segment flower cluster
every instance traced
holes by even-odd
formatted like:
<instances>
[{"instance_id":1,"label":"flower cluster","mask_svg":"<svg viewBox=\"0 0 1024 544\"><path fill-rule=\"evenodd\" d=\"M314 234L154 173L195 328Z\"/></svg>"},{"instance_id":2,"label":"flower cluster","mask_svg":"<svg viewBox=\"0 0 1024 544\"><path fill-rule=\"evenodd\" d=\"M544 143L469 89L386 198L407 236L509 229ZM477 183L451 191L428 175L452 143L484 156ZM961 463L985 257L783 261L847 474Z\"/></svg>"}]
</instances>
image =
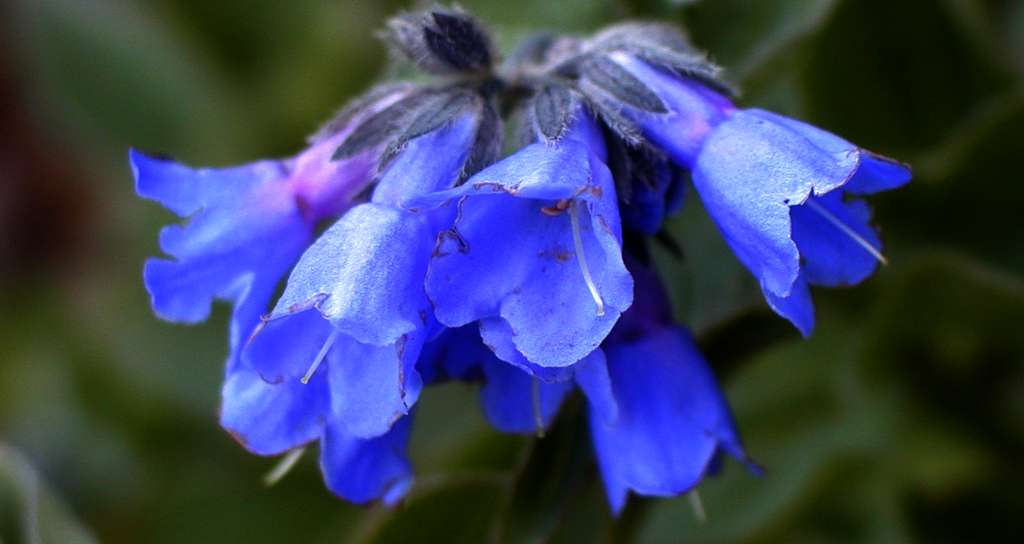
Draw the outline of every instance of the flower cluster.
<instances>
[{"instance_id":1,"label":"flower cluster","mask_svg":"<svg viewBox=\"0 0 1024 544\"><path fill-rule=\"evenodd\" d=\"M619 512L630 493L671 496L693 489L725 453L750 465L714 376L686 329L673 322L666 296L649 260L648 244L679 205L690 182L739 260L758 278L769 306L807 335L815 322L809 287L854 284L869 276L883 257L863 196L907 183L909 169L804 123L760 110L738 108L717 69L672 28L649 24L622 24L588 37L545 36L529 40L502 63L481 24L462 11L437 9L398 16L387 27L395 50L435 77L430 84L382 84L353 103L310 139L308 148L291 158L222 169L196 169L132 150L130 157L138 192L188 219L161 232L160 246L171 258L147 261L144 276L155 312L164 319L190 323L205 320L215 298L234 305L220 423L251 452L276 456L318 441L326 486L350 502L398 501L414 481L406 450L416 402L424 386L447 380L479 381L482 410L497 430L514 433L542 432L577 386L587 401L593 445L612 507ZM505 133L519 133L519 148L502 159ZM272 300L286 274L284 292Z\"/></svg>"}]
</instances>

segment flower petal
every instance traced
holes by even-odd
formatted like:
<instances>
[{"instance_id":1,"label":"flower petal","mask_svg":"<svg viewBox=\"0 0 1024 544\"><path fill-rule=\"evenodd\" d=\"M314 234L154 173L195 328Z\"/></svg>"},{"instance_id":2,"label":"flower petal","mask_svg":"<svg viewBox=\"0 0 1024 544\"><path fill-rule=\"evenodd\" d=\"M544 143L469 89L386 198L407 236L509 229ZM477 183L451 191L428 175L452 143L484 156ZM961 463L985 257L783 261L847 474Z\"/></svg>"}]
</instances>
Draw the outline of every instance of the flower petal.
<instances>
[{"instance_id":1,"label":"flower petal","mask_svg":"<svg viewBox=\"0 0 1024 544\"><path fill-rule=\"evenodd\" d=\"M327 383L322 375L315 378L308 384L302 384L296 380L277 384L268 384L256 372L246 369L239 369L228 373L222 392L220 424L251 452L262 455L277 455L319 438L323 431L325 419L329 409Z\"/></svg>"},{"instance_id":2,"label":"flower petal","mask_svg":"<svg viewBox=\"0 0 1024 544\"><path fill-rule=\"evenodd\" d=\"M159 202L180 216L185 217L203 208L230 202L260 186L273 185L287 177L289 169L288 162L266 160L230 168L206 168L194 169L168 159L148 155L132 148L129 152L129 160L136 183L136 191L139 196Z\"/></svg>"},{"instance_id":3,"label":"flower petal","mask_svg":"<svg viewBox=\"0 0 1024 544\"><path fill-rule=\"evenodd\" d=\"M422 380L415 368L423 343L424 331L417 331L401 338L395 345L375 346L360 343L346 337L341 337L336 341L327 358L331 400L332 415L336 425L347 435L362 438L370 438L382 435L414 406L422 389Z\"/></svg>"},{"instance_id":4,"label":"flower petal","mask_svg":"<svg viewBox=\"0 0 1024 544\"><path fill-rule=\"evenodd\" d=\"M393 422L408 412L417 400L422 387L422 380L415 367L427 330L423 328L400 337L395 343L379 346L361 343L335 328L316 311L308 309L290 315L286 318L270 320L243 351L242 362L257 371L267 383L298 383L315 365L318 372L326 374L329 385L331 416L347 435L366 438L378 436L386 432Z\"/></svg>"},{"instance_id":5,"label":"flower petal","mask_svg":"<svg viewBox=\"0 0 1024 544\"><path fill-rule=\"evenodd\" d=\"M402 152L388 165L374 191L372 202L395 205L415 196L445 190L457 181L470 152L478 123L474 115L462 115L443 127L408 142Z\"/></svg>"},{"instance_id":6,"label":"flower petal","mask_svg":"<svg viewBox=\"0 0 1024 544\"><path fill-rule=\"evenodd\" d=\"M518 368L546 382L559 382L571 379L574 367L544 367L531 362L519 351L514 342L515 335L505 319L499 317L486 319L479 321L479 335L482 342L497 358Z\"/></svg>"},{"instance_id":7,"label":"flower petal","mask_svg":"<svg viewBox=\"0 0 1024 544\"><path fill-rule=\"evenodd\" d=\"M801 333L805 338L810 336L813 330L815 322L815 313L810 291L802 273L794 283L789 293L785 296L780 296L762 287L762 291L769 305L776 313L790 321Z\"/></svg>"},{"instance_id":8,"label":"flower petal","mask_svg":"<svg viewBox=\"0 0 1024 544\"><path fill-rule=\"evenodd\" d=\"M572 390L572 380L551 383L542 381L519 368L498 359L492 355L484 361L483 367L485 383L481 390L481 399L484 412L489 422L500 431L508 433L535 433L540 423L545 429L549 426L556 415L564 399ZM534 387L537 397L534 401Z\"/></svg>"},{"instance_id":9,"label":"flower petal","mask_svg":"<svg viewBox=\"0 0 1024 544\"><path fill-rule=\"evenodd\" d=\"M436 229L422 214L414 214L380 204L368 203L353 208L329 229L305 252L289 278L287 286L271 315L272 319L286 318L298 309L314 307L340 331L358 341L379 346L392 344L400 337L424 325L430 308L422 284L433 246Z\"/></svg>"},{"instance_id":10,"label":"flower petal","mask_svg":"<svg viewBox=\"0 0 1024 544\"><path fill-rule=\"evenodd\" d=\"M154 159L133 151L131 156L140 195L158 200L182 215L193 214L187 224L167 226L161 233L161 248L176 260L149 259L143 275L156 313L163 318L178 322L197 322L207 319L214 298L232 299L237 308L243 301L241 294L251 295L259 299L259 313L264 310L266 299L278 280L294 262L311 236L312 228L305 223L289 196L283 165L267 162L227 169L192 169L173 162Z\"/></svg>"},{"instance_id":11,"label":"flower petal","mask_svg":"<svg viewBox=\"0 0 1024 544\"><path fill-rule=\"evenodd\" d=\"M803 258L803 274L809 284L833 287L843 285L854 285L871 275L878 266L878 259L861 244L866 243L879 252L882 244L875 231L869 224L871 213L867 203L861 200L844 201L841 191L835 191L822 197L812 197L814 207L809 203L791 208L792 236L798 247ZM835 220L854 232L863 241L858 241L841 227L836 225Z\"/></svg>"},{"instance_id":12,"label":"flower petal","mask_svg":"<svg viewBox=\"0 0 1024 544\"><path fill-rule=\"evenodd\" d=\"M657 114L626 107L624 113L640 125L646 137L682 166L691 168L707 135L735 109L728 98L710 89L698 81L667 73L625 53L616 53L610 56L655 92L669 110L669 114Z\"/></svg>"},{"instance_id":13,"label":"flower petal","mask_svg":"<svg viewBox=\"0 0 1024 544\"><path fill-rule=\"evenodd\" d=\"M862 150L861 165L856 175L844 186L844 190L854 194L865 195L893 189L903 186L911 180L911 171L909 167L896 161Z\"/></svg>"},{"instance_id":14,"label":"flower petal","mask_svg":"<svg viewBox=\"0 0 1024 544\"><path fill-rule=\"evenodd\" d=\"M573 367L575 381L587 398L591 410L609 423L614 423L618 417L618 403L615 396L607 366L606 358L602 349L597 349Z\"/></svg>"},{"instance_id":15,"label":"flower petal","mask_svg":"<svg viewBox=\"0 0 1024 544\"><path fill-rule=\"evenodd\" d=\"M324 319L314 310L308 308L296 312L285 319L274 319L264 322L261 327L248 341L241 354L241 363L256 371L267 383L297 382L304 376L317 358L321 349L331 336L333 330L330 323Z\"/></svg>"},{"instance_id":16,"label":"flower petal","mask_svg":"<svg viewBox=\"0 0 1024 544\"><path fill-rule=\"evenodd\" d=\"M389 505L401 499L411 486L413 480L412 467L407 457L406 450L410 435L412 415L398 420L387 434L368 440L357 438L345 434L344 427L333 422L328 422L321 444L320 466L329 489L342 498L359 504L381 499Z\"/></svg>"},{"instance_id":17,"label":"flower petal","mask_svg":"<svg viewBox=\"0 0 1024 544\"><path fill-rule=\"evenodd\" d=\"M630 489L643 495L668 496L687 492L701 481L718 451L723 450L741 459L745 459L728 407L707 365L697 350L689 334L681 329L669 327L635 342L611 345L606 348L608 368L618 405L618 418L611 422L596 410L591 412L590 423L598 459L613 510L620 512Z\"/></svg>"},{"instance_id":18,"label":"flower petal","mask_svg":"<svg viewBox=\"0 0 1024 544\"><path fill-rule=\"evenodd\" d=\"M852 177L859 163L856 153L834 154L818 145L823 141L833 142L822 137L813 141L791 128L794 121L781 124L774 115L756 110L739 111L718 127L707 140L698 158L693 175L694 183L708 210L736 255L760 280L763 288L780 297L788 295L799 273L800 259L797 247L790 237L790 206L802 203L813 193L823 194L842 185Z\"/></svg>"}]
</instances>

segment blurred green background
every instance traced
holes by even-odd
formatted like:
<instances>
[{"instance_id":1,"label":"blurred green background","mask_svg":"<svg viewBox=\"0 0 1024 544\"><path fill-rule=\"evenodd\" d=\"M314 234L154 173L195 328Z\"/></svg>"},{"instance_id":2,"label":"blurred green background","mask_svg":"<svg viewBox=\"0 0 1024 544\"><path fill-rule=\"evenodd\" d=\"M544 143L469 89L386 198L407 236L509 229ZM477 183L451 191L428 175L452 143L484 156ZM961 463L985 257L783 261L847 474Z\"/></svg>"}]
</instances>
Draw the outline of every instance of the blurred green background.
<instances>
[{"instance_id":1,"label":"blurred green background","mask_svg":"<svg viewBox=\"0 0 1024 544\"><path fill-rule=\"evenodd\" d=\"M225 165L292 153L335 108L388 72L384 48L372 36L389 14L407 5L397 1L7 0L0 8L0 366L0 542L194 542L998 542L1024 533L1024 201L1024 2L1012 0L631 0L466 0L464 5L491 23L506 43L539 29L585 32L631 16L683 23L744 91L742 103L803 118L870 148L914 164L915 181L906 189L874 199L891 264L859 288L816 293L820 327L807 343L765 309L750 278L732 258L693 198L671 227L684 244L686 260L659 259L682 320L694 327L732 402L750 453L768 469L765 478L752 477L735 464L700 487L709 520L697 523L687 500L634 500L617 524L608 515L577 402L569 404L552 433L543 440L498 435L478 415L474 387L455 384L431 390L423 397L411 451L420 478L408 502L397 510L348 506L325 491L311 454L276 488L260 484L274 461L249 455L217 427L216 419L228 310L220 305L210 323L190 328L161 323L151 315L140 277L144 257L157 254L157 232L173 215L134 196L126 155L128 145L165 152L196 165Z\"/></svg>"}]
</instances>

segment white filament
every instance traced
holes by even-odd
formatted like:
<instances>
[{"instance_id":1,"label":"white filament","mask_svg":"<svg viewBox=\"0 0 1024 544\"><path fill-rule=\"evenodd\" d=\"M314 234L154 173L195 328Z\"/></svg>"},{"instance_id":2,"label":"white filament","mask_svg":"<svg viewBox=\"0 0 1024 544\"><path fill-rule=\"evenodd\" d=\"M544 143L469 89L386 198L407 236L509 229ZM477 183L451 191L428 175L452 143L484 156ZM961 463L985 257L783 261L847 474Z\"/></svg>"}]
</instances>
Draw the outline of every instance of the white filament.
<instances>
[{"instance_id":1,"label":"white filament","mask_svg":"<svg viewBox=\"0 0 1024 544\"><path fill-rule=\"evenodd\" d=\"M541 411L540 392L540 385L537 376L532 376L531 391L532 408L536 430L536 434L538 438L543 438L545 435L543 416Z\"/></svg>"},{"instance_id":2,"label":"white filament","mask_svg":"<svg viewBox=\"0 0 1024 544\"><path fill-rule=\"evenodd\" d=\"M571 223L577 261L588 289L597 306L596 314L602 317L605 313L604 303L591 276L586 260L583 244L580 232L578 213L577 209L578 203L574 201L569 208L569 212Z\"/></svg>"},{"instance_id":3,"label":"white filament","mask_svg":"<svg viewBox=\"0 0 1024 544\"><path fill-rule=\"evenodd\" d=\"M809 198L806 203L810 208L818 213L862 247L883 265L888 265L887 259L874 246L821 205L816 202L813 198Z\"/></svg>"},{"instance_id":4,"label":"white filament","mask_svg":"<svg viewBox=\"0 0 1024 544\"><path fill-rule=\"evenodd\" d=\"M263 479L264 485L271 486L275 484L291 471L304 452L306 448L298 448L288 452L279 462Z\"/></svg>"},{"instance_id":5,"label":"white filament","mask_svg":"<svg viewBox=\"0 0 1024 544\"><path fill-rule=\"evenodd\" d=\"M701 497L697 489L695 488L688 493L689 501L695 517L699 523L704 523L707 519L706 514Z\"/></svg>"},{"instance_id":6,"label":"white filament","mask_svg":"<svg viewBox=\"0 0 1024 544\"><path fill-rule=\"evenodd\" d=\"M326 356L336 339L339 332L337 329L334 329L321 348L315 359L304 376L300 380L302 384L307 384L315 373L323 360Z\"/></svg>"}]
</instances>

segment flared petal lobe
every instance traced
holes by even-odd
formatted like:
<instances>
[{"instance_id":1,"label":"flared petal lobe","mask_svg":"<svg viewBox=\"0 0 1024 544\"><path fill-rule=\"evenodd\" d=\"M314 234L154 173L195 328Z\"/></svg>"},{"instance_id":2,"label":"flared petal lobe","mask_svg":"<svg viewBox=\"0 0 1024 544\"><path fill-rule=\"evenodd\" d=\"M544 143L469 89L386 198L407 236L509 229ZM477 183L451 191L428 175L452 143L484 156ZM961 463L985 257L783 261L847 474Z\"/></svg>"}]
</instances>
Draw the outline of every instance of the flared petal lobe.
<instances>
[{"instance_id":1,"label":"flared petal lobe","mask_svg":"<svg viewBox=\"0 0 1024 544\"><path fill-rule=\"evenodd\" d=\"M160 237L160 246L175 260L151 259L146 263L145 278L156 313L165 319L182 322L197 322L208 318L213 298L234 296L236 307L253 288L260 294L289 268L310 238L312 228L303 220L288 191L287 182L288 165L282 162L264 161L240 167L221 169L193 169L171 161L150 157L133 150L130 156L140 196L157 200L179 215L190 219L186 224L164 227ZM260 243L268 240L275 241L269 248Z\"/></svg>"},{"instance_id":2,"label":"flared petal lobe","mask_svg":"<svg viewBox=\"0 0 1024 544\"><path fill-rule=\"evenodd\" d=\"M280 278L285 275L311 241L317 221L343 211L370 180L375 160L369 152L341 161L330 161L330 151L353 130L349 125L293 158L279 161L262 161L237 167L193 169L170 160L152 157L132 149L129 155L139 195L157 201L188 221L183 225L167 226L160 234L160 248L174 259L150 259L145 265L144 276L155 313L167 320L191 323L207 319L213 299L229 300L235 308L231 325L229 367L235 364L241 344L265 310Z\"/></svg>"}]
</instances>

